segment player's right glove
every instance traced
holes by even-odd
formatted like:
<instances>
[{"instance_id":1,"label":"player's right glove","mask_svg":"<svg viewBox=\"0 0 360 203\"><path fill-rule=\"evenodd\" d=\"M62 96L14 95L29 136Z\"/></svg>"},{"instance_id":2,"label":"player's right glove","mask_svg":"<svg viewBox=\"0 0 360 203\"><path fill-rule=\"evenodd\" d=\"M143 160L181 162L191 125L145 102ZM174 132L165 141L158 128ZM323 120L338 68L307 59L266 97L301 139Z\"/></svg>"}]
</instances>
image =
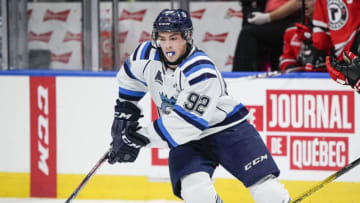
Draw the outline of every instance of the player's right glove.
<instances>
[{"instance_id":1,"label":"player's right glove","mask_svg":"<svg viewBox=\"0 0 360 203\"><path fill-rule=\"evenodd\" d=\"M344 51L346 52L343 52L343 56L344 60L342 61L337 61L335 57L327 57L326 60L326 67L332 79L341 84L345 85L349 85L355 89L359 92L360 90L360 58L356 56L352 53L348 51Z\"/></svg>"},{"instance_id":2,"label":"player's right glove","mask_svg":"<svg viewBox=\"0 0 360 203\"><path fill-rule=\"evenodd\" d=\"M124 138L123 139L124 135L129 137L134 134L138 128L138 120L141 116L141 110L135 105L127 101L121 102L118 100L116 101L114 118L111 130L112 141L111 146L112 144L112 149L108 156L108 161L111 165L117 162L133 162L137 158L140 148L133 147L133 145L127 143L123 140L130 140Z\"/></svg>"}]
</instances>

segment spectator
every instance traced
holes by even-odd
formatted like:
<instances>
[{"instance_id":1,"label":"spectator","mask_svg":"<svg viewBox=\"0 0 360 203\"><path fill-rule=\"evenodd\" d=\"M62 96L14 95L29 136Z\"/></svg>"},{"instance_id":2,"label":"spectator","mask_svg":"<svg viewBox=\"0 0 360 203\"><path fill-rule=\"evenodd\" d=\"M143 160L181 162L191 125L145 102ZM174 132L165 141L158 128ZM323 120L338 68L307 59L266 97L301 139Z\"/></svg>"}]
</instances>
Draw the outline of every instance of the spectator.
<instances>
[{"instance_id":1,"label":"spectator","mask_svg":"<svg viewBox=\"0 0 360 203\"><path fill-rule=\"evenodd\" d=\"M315 0L302 0L304 4L304 8L302 8L302 23L295 23L295 25L285 30L283 52L280 58L280 70L283 71L293 68L298 67L302 67L307 68L311 70L318 70L325 71L325 57L328 53L319 51L316 54L316 61L314 60L314 56L315 52L312 43L311 39L312 33L312 19ZM316 69L312 67L314 63Z\"/></svg>"},{"instance_id":2,"label":"spectator","mask_svg":"<svg viewBox=\"0 0 360 203\"><path fill-rule=\"evenodd\" d=\"M297 10L298 12L300 10L301 4L296 0L267 0L264 12L255 11L250 13L247 20L249 24L245 22L239 36L234 56L233 71L262 71L266 63L259 63L258 58L264 49L268 49L270 53L270 64L273 70L278 69L279 57L282 52L283 40L283 36L285 29L298 20Z\"/></svg>"}]
</instances>

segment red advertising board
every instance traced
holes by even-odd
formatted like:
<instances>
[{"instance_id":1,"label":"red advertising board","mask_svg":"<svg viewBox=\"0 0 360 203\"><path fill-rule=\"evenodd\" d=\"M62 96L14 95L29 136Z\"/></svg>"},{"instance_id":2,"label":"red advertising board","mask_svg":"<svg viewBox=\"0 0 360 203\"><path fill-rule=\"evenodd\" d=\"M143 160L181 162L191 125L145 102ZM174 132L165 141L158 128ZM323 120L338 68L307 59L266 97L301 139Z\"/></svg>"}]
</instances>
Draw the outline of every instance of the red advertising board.
<instances>
[{"instance_id":1,"label":"red advertising board","mask_svg":"<svg viewBox=\"0 0 360 203\"><path fill-rule=\"evenodd\" d=\"M348 137L336 137L314 136L292 136L290 139L290 169L307 170L338 170L344 167L348 164Z\"/></svg>"},{"instance_id":2,"label":"red advertising board","mask_svg":"<svg viewBox=\"0 0 360 203\"><path fill-rule=\"evenodd\" d=\"M340 133L354 133L354 91L323 91L301 90L266 90L266 98L267 120L266 124L268 132L274 131L301 132L326 132L331 133L335 132Z\"/></svg>"},{"instance_id":3,"label":"red advertising board","mask_svg":"<svg viewBox=\"0 0 360 203\"><path fill-rule=\"evenodd\" d=\"M56 155L56 88L55 77L30 77L30 117L31 155L30 159L31 161L30 174L30 197L56 197L57 187L56 174L57 176Z\"/></svg>"}]
</instances>

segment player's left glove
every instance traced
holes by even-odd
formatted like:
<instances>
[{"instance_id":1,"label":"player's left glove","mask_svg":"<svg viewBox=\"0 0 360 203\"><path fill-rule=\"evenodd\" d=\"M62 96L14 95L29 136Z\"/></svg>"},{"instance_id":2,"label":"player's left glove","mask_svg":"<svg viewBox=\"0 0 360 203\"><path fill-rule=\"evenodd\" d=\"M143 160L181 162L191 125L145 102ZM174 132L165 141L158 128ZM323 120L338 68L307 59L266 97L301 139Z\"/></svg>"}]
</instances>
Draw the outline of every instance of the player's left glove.
<instances>
[{"instance_id":1,"label":"player's left glove","mask_svg":"<svg viewBox=\"0 0 360 203\"><path fill-rule=\"evenodd\" d=\"M343 61L337 61L335 57L326 57L326 67L332 79L341 84L345 85L349 85L355 89L356 89L356 91L360 92L360 58L356 56L353 53L346 51L344 52L343 53Z\"/></svg>"},{"instance_id":2,"label":"player's left glove","mask_svg":"<svg viewBox=\"0 0 360 203\"><path fill-rule=\"evenodd\" d=\"M119 162L133 162L135 161L137 157L141 147L145 146L150 143L149 139L143 135L137 132L141 127L138 126L139 122L133 122L128 126L122 130L121 134L113 137L113 149L112 152L114 157L112 163ZM117 149L114 149L115 145Z\"/></svg>"},{"instance_id":3,"label":"player's left glove","mask_svg":"<svg viewBox=\"0 0 360 203\"><path fill-rule=\"evenodd\" d=\"M112 144L112 149L108 156L108 161L111 165L117 162L132 162L136 159L140 149L129 146L122 140L122 136L124 133L128 135L132 133L129 132L136 131L131 129L137 128L138 123L137 121L142 117L141 111L137 106L132 103L128 101L121 102L118 98L116 101L115 109L114 118L111 129Z\"/></svg>"}]
</instances>

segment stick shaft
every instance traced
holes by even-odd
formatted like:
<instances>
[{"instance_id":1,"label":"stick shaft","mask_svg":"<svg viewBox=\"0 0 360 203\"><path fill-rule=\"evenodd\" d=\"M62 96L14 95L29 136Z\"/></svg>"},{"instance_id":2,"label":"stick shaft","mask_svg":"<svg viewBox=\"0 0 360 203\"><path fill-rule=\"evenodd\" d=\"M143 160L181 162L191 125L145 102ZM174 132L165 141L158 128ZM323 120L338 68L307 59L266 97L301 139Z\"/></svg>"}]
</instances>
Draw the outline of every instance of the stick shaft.
<instances>
[{"instance_id":1,"label":"stick shaft","mask_svg":"<svg viewBox=\"0 0 360 203\"><path fill-rule=\"evenodd\" d=\"M247 80L263 78L267 78L281 75L293 72L303 71L304 69L304 67L300 66L301 67L296 67L288 69L282 72L278 71L274 71L261 73L254 75L252 75L245 77L240 78L240 80Z\"/></svg>"},{"instance_id":2,"label":"stick shaft","mask_svg":"<svg viewBox=\"0 0 360 203\"><path fill-rule=\"evenodd\" d=\"M82 181L79 185L70 196L66 201L65 203L71 203L71 202L77 195L87 183L90 179L95 173L100 166L108 159L108 155L110 150L108 150L101 158L96 164Z\"/></svg>"},{"instance_id":3,"label":"stick shaft","mask_svg":"<svg viewBox=\"0 0 360 203\"><path fill-rule=\"evenodd\" d=\"M338 171L334 173L330 176L324 180L308 190L298 197L292 201L290 202L292 203L296 203L300 202L307 197L311 195L315 192L322 188L327 184L333 181L353 168L360 164L360 156L359 158L349 164L343 168Z\"/></svg>"}]
</instances>

